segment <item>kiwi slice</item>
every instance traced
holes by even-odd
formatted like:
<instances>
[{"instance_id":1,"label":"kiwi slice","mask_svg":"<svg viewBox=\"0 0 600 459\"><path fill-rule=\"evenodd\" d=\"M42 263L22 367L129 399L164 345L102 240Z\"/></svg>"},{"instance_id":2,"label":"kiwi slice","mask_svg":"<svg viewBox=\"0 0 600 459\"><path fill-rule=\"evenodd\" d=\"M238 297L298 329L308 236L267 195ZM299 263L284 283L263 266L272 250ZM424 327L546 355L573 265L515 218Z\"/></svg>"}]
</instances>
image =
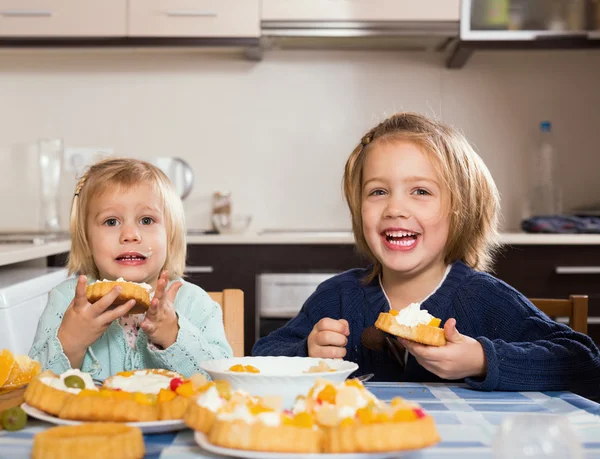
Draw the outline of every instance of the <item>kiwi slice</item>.
<instances>
[{"instance_id":1,"label":"kiwi slice","mask_svg":"<svg viewBox=\"0 0 600 459\"><path fill-rule=\"evenodd\" d=\"M66 387L74 389L84 389L85 387L85 383L81 377L74 375L70 375L64 379L64 383Z\"/></svg>"},{"instance_id":2,"label":"kiwi slice","mask_svg":"<svg viewBox=\"0 0 600 459\"><path fill-rule=\"evenodd\" d=\"M23 429L25 427L27 420L27 415L21 408L17 406L8 409L2 412L1 418L1 422L4 429L8 431L15 431Z\"/></svg>"}]
</instances>

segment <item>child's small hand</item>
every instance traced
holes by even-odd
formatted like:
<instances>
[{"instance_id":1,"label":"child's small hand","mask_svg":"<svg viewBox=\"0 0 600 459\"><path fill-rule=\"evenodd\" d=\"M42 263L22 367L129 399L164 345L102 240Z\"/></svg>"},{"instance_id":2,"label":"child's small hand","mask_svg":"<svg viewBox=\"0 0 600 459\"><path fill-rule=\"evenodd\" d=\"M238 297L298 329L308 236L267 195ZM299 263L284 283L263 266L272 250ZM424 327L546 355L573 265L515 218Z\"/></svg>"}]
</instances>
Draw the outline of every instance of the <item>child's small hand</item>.
<instances>
[{"instance_id":1,"label":"child's small hand","mask_svg":"<svg viewBox=\"0 0 600 459\"><path fill-rule=\"evenodd\" d=\"M168 281L167 271L163 271L157 283L157 287L149 308L143 321L140 325L152 343L160 346L164 349L168 348L176 341L179 330L178 320L174 306L175 297L182 284L181 282L174 282L165 292Z\"/></svg>"},{"instance_id":2,"label":"child's small hand","mask_svg":"<svg viewBox=\"0 0 600 459\"><path fill-rule=\"evenodd\" d=\"M135 306L135 299L123 304L118 306L111 310L107 310L121 293L121 287L116 287L92 305L86 297L86 276L81 275L78 279L75 291L75 297L66 310L58 331L58 338L73 368L80 368L87 348L100 338L113 321L124 315Z\"/></svg>"},{"instance_id":3,"label":"child's small hand","mask_svg":"<svg viewBox=\"0 0 600 459\"><path fill-rule=\"evenodd\" d=\"M310 357L329 358L343 358L346 354L347 337L350 333L348 322L344 319L336 320L329 318L323 318L315 325L308 337L308 354Z\"/></svg>"},{"instance_id":4,"label":"child's small hand","mask_svg":"<svg viewBox=\"0 0 600 459\"><path fill-rule=\"evenodd\" d=\"M443 379L452 380L462 379L468 377L484 377L487 373L487 363L482 346L477 340L460 334L456 328L456 319L450 319L445 323L444 330L447 342L445 346L440 347L428 346L404 339L398 339L401 343L416 359L424 368Z\"/></svg>"}]
</instances>

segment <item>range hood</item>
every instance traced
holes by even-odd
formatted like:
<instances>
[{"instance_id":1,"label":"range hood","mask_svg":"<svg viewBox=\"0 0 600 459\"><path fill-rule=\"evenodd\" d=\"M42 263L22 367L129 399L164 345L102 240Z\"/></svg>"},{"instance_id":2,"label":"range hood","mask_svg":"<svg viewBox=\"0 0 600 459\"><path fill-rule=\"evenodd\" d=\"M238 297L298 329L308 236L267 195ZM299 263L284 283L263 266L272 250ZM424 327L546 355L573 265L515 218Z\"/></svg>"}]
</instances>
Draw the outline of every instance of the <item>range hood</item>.
<instances>
[{"instance_id":1,"label":"range hood","mask_svg":"<svg viewBox=\"0 0 600 459\"><path fill-rule=\"evenodd\" d=\"M461 68L476 50L578 49L593 48L600 48L600 3L589 0L570 0L562 2L549 2L545 0L513 0L499 3L491 0L463 0L461 4L460 21L460 39L456 43L447 64L451 68Z\"/></svg>"},{"instance_id":2,"label":"range hood","mask_svg":"<svg viewBox=\"0 0 600 459\"><path fill-rule=\"evenodd\" d=\"M299 21L265 20L261 22L262 35L261 42L265 48L300 49L317 49L321 48L336 49L385 49L425 51L444 51L459 35L459 21L355 21L307 20Z\"/></svg>"},{"instance_id":3,"label":"range hood","mask_svg":"<svg viewBox=\"0 0 600 459\"><path fill-rule=\"evenodd\" d=\"M459 0L453 0L359 0L262 0L261 27L262 43L269 47L291 48L364 49L442 50L459 37Z\"/></svg>"}]
</instances>

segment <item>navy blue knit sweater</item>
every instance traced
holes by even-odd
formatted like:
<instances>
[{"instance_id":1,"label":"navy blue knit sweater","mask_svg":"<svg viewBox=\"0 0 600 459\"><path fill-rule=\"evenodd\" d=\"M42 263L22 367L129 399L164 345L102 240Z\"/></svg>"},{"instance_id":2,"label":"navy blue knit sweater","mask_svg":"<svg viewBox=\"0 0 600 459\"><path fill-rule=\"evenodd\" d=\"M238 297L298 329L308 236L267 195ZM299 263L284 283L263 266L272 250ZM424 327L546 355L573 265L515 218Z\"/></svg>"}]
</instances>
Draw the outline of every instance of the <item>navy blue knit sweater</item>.
<instances>
[{"instance_id":1,"label":"navy blue knit sweater","mask_svg":"<svg viewBox=\"0 0 600 459\"><path fill-rule=\"evenodd\" d=\"M456 318L458 332L477 339L482 345L487 359L488 373L484 379L468 378L464 381L473 388L484 390L517 390L522 391L567 390L594 397L600 393L600 352L588 336L575 332L565 325L554 322L534 306L520 293L505 283L488 274L476 271L461 262L455 262L440 288L421 305L434 316L441 319L443 324L448 318ZM361 280L369 273L369 269L353 269L323 282L305 303L298 315L284 326L258 341L253 348L253 355L307 356L307 338L314 325L322 318L347 319L350 328L345 359L355 362L360 366L357 374L375 373L375 380L386 381L439 382L440 378L426 370L410 355L404 370L385 352L372 351L361 345L362 330L374 324L380 312L388 312L390 307L377 279L365 286Z\"/></svg>"}]
</instances>

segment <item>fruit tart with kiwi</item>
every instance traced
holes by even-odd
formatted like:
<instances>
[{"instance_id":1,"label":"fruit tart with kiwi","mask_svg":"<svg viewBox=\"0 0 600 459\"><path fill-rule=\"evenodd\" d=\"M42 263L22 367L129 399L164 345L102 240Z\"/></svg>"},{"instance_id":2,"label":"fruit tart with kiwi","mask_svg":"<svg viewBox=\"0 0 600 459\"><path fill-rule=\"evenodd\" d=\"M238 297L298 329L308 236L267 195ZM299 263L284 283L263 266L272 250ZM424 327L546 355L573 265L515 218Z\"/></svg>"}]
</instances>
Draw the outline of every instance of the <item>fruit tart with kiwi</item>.
<instances>
[{"instance_id":1,"label":"fruit tart with kiwi","mask_svg":"<svg viewBox=\"0 0 600 459\"><path fill-rule=\"evenodd\" d=\"M294 414L306 413L312 416L323 431L322 452L329 453L374 452L397 451L422 448L433 445L440 440L433 418L425 413L418 404L410 403L400 398L396 398L389 404L384 403L368 392L361 382L352 379L338 384L322 380L317 381L306 398L299 398L292 411Z\"/></svg>"},{"instance_id":2,"label":"fruit tart with kiwi","mask_svg":"<svg viewBox=\"0 0 600 459\"><path fill-rule=\"evenodd\" d=\"M33 407L56 416L57 416L68 401L72 399L83 390L91 392L98 392L98 390L89 374L76 369L72 369L58 375L49 370L43 372L37 377L30 382L24 394L24 398L26 403Z\"/></svg>"},{"instance_id":3,"label":"fruit tart with kiwi","mask_svg":"<svg viewBox=\"0 0 600 459\"><path fill-rule=\"evenodd\" d=\"M440 328L441 320L432 316L427 310L420 310L420 303L412 303L402 310L391 310L387 313L380 313L378 318L375 323L375 327L387 333L426 345L437 346L445 346L446 340L443 328Z\"/></svg>"},{"instance_id":4,"label":"fruit tart with kiwi","mask_svg":"<svg viewBox=\"0 0 600 459\"><path fill-rule=\"evenodd\" d=\"M281 397L256 397L237 391L232 394L230 399L218 412L213 424L208 433L208 439L210 443L228 448L259 451L298 453L317 453L321 451L322 432L316 425L312 416L307 413L301 413L297 415L291 412L285 412L281 410Z\"/></svg>"}]
</instances>

